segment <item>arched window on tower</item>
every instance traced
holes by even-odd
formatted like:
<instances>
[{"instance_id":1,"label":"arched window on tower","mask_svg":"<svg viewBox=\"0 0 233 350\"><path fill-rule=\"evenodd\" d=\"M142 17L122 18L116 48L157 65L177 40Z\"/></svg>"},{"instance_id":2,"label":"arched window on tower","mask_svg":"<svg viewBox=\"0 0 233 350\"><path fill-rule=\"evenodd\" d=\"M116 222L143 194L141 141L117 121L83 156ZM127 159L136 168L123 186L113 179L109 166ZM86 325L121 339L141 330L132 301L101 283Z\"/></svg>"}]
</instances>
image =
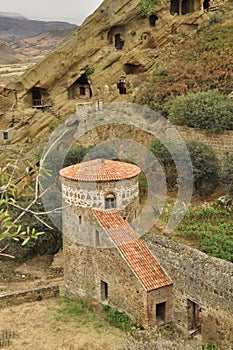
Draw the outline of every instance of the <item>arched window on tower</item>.
<instances>
[{"instance_id":1,"label":"arched window on tower","mask_svg":"<svg viewBox=\"0 0 233 350\"><path fill-rule=\"evenodd\" d=\"M112 193L108 193L105 197L105 209L111 209L116 208L116 198L114 194Z\"/></svg>"}]
</instances>

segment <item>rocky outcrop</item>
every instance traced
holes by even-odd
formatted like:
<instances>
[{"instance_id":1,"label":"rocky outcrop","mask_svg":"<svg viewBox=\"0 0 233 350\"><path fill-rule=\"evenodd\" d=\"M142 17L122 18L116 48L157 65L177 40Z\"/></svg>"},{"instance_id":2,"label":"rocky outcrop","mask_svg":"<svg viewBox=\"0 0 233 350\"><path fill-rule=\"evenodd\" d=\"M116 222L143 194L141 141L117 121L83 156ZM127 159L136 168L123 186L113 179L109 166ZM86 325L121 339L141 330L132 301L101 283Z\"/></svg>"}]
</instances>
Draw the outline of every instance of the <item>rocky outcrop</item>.
<instances>
[{"instance_id":1,"label":"rocky outcrop","mask_svg":"<svg viewBox=\"0 0 233 350\"><path fill-rule=\"evenodd\" d=\"M180 9L178 0L162 1L160 5L156 5L156 10L149 18L142 15L140 7L140 0L105 0L93 14L85 20L82 26L71 34L51 53L22 76L19 80L9 84L3 91L0 100L2 107L1 129L11 126L12 114L9 110L13 106L15 118L18 122L17 127L12 132L11 141L15 146L19 142L30 144L30 149L47 138L50 132L60 121L58 117L65 119L75 112L77 102L88 101L94 102L101 99L105 102L119 101L132 101L137 90L143 83L147 76L151 76L154 71L158 71L161 63L169 59L175 49L198 29L199 25L208 20L209 14L206 8L210 2L198 0L186 0L186 6ZM55 114L48 112L51 107ZM30 141L28 134L30 129ZM186 35L181 35L185 31Z\"/></svg>"}]
</instances>

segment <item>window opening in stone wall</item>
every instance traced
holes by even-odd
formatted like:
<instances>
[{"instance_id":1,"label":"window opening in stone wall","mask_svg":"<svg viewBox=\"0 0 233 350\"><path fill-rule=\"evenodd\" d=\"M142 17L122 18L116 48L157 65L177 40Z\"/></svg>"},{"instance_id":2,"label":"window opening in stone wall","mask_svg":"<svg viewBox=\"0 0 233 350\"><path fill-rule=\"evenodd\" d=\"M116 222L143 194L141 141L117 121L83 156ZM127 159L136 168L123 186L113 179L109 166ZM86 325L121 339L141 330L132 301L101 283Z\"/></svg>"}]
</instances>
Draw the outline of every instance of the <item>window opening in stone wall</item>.
<instances>
[{"instance_id":1,"label":"window opening in stone wall","mask_svg":"<svg viewBox=\"0 0 233 350\"><path fill-rule=\"evenodd\" d=\"M107 301L108 299L108 284L106 282L102 281L101 282L101 301Z\"/></svg>"},{"instance_id":2,"label":"window opening in stone wall","mask_svg":"<svg viewBox=\"0 0 233 350\"><path fill-rule=\"evenodd\" d=\"M110 193L106 195L105 198L105 209L111 209L116 208L116 198L114 194Z\"/></svg>"},{"instance_id":3,"label":"window opening in stone wall","mask_svg":"<svg viewBox=\"0 0 233 350\"><path fill-rule=\"evenodd\" d=\"M100 247L100 238L99 231L97 230L95 230L95 247Z\"/></svg>"},{"instance_id":4,"label":"window opening in stone wall","mask_svg":"<svg viewBox=\"0 0 233 350\"><path fill-rule=\"evenodd\" d=\"M79 225L83 224L82 223L82 218L83 217L79 216Z\"/></svg>"},{"instance_id":5,"label":"window opening in stone wall","mask_svg":"<svg viewBox=\"0 0 233 350\"><path fill-rule=\"evenodd\" d=\"M190 300L187 300L188 318L188 329L189 331L193 330L197 330L201 331L201 309L198 304Z\"/></svg>"},{"instance_id":6,"label":"window opening in stone wall","mask_svg":"<svg viewBox=\"0 0 233 350\"><path fill-rule=\"evenodd\" d=\"M85 87L80 87L80 94L81 96L85 96L86 95L86 91Z\"/></svg>"},{"instance_id":7,"label":"window opening in stone wall","mask_svg":"<svg viewBox=\"0 0 233 350\"><path fill-rule=\"evenodd\" d=\"M156 15L150 15L149 18L149 22L150 26L154 27L157 20L158 20L158 16Z\"/></svg>"},{"instance_id":8,"label":"window opening in stone wall","mask_svg":"<svg viewBox=\"0 0 233 350\"><path fill-rule=\"evenodd\" d=\"M166 309L166 302L164 302L156 304L156 316L157 324L159 325L163 325L165 323Z\"/></svg>"},{"instance_id":9,"label":"window opening in stone wall","mask_svg":"<svg viewBox=\"0 0 233 350\"><path fill-rule=\"evenodd\" d=\"M124 41L121 37L121 34L119 33L115 35L115 48L118 50L122 50L122 49L124 45Z\"/></svg>"},{"instance_id":10,"label":"window opening in stone wall","mask_svg":"<svg viewBox=\"0 0 233 350\"><path fill-rule=\"evenodd\" d=\"M119 79L121 80L117 83L117 87L119 91L119 94L126 94L127 90L126 89L126 83L124 79Z\"/></svg>"}]
</instances>

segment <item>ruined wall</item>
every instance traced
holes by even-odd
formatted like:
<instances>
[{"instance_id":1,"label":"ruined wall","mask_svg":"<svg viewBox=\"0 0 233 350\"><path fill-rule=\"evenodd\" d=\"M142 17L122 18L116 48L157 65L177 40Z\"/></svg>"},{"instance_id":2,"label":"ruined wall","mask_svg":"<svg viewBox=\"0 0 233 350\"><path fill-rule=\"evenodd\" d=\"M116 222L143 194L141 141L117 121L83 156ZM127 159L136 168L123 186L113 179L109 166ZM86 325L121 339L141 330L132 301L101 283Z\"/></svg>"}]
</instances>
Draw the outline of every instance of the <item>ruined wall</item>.
<instances>
[{"instance_id":1,"label":"ruined wall","mask_svg":"<svg viewBox=\"0 0 233 350\"><path fill-rule=\"evenodd\" d=\"M7 307L13 305L18 305L27 302L32 301L36 301L44 299L52 298L60 295L59 287L59 283L57 283L57 284L42 286L27 290L10 292L4 292L0 293L0 308Z\"/></svg>"},{"instance_id":2,"label":"ruined wall","mask_svg":"<svg viewBox=\"0 0 233 350\"><path fill-rule=\"evenodd\" d=\"M233 321L232 317L233 311L233 264L223 260L210 257L199 251L184 245L178 244L162 236L150 235L144 237L152 253L167 272L173 282L174 288L174 314L173 312L174 322L182 329L188 332L188 300L194 302L199 309L201 322L202 341L206 343L216 343L220 345L222 349L227 350L232 349L233 341Z\"/></svg>"}]
</instances>

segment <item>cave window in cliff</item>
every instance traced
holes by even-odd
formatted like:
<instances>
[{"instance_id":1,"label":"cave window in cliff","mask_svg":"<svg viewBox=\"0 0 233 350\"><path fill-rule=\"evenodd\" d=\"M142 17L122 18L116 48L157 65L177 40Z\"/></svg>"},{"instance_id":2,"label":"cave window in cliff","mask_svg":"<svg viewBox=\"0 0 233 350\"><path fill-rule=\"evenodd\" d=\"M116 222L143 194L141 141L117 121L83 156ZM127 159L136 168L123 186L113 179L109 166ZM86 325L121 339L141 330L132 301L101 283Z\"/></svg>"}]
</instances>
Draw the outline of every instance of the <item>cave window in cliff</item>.
<instances>
[{"instance_id":1,"label":"cave window in cliff","mask_svg":"<svg viewBox=\"0 0 233 350\"><path fill-rule=\"evenodd\" d=\"M171 0L171 2L170 13L173 15L183 15L194 12L195 8L194 3L195 0Z\"/></svg>"},{"instance_id":2,"label":"cave window in cliff","mask_svg":"<svg viewBox=\"0 0 233 350\"><path fill-rule=\"evenodd\" d=\"M119 33L115 35L115 48L118 50L122 50L122 49L124 45L124 41L121 37L121 34Z\"/></svg>"},{"instance_id":3,"label":"cave window in cliff","mask_svg":"<svg viewBox=\"0 0 233 350\"><path fill-rule=\"evenodd\" d=\"M189 13L195 12L194 11L194 0L190 1L191 0L183 0L182 2L181 11L182 15Z\"/></svg>"},{"instance_id":4,"label":"cave window in cliff","mask_svg":"<svg viewBox=\"0 0 233 350\"><path fill-rule=\"evenodd\" d=\"M92 92L91 87L86 74L84 73L70 86L68 90L70 100L71 99L75 99L84 98L88 99L92 97Z\"/></svg>"},{"instance_id":5,"label":"cave window in cliff","mask_svg":"<svg viewBox=\"0 0 233 350\"><path fill-rule=\"evenodd\" d=\"M157 20L158 20L158 16L156 15L150 15L149 18L149 22L150 26L154 27Z\"/></svg>"},{"instance_id":6,"label":"cave window in cliff","mask_svg":"<svg viewBox=\"0 0 233 350\"><path fill-rule=\"evenodd\" d=\"M119 94L126 94L127 90L126 87L126 83L124 79L119 79L121 80L117 83L117 87L119 91Z\"/></svg>"},{"instance_id":7,"label":"cave window in cliff","mask_svg":"<svg viewBox=\"0 0 233 350\"><path fill-rule=\"evenodd\" d=\"M32 92L32 104L34 107L39 106L43 105L42 104L42 97L41 92L39 88L33 88L31 92Z\"/></svg>"},{"instance_id":8,"label":"cave window in cliff","mask_svg":"<svg viewBox=\"0 0 233 350\"><path fill-rule=\"evenodd\" d=\"M204 10L208 10L208 9L210 5L210 0L204 0L203 5Z\"/></svg>"},{"instance_id":9,"label":"cave window in cliff","mask_svg":"<svg viewBox=\"0 0 233 350\"><path fill-rule=\"evenodd\" d=\"M179 10L180 6L180 1L178 0L171 0L171 4L170 11L171 15L180 14L180 8Z\"/></svg>"},{"instance_id":10,"label":"cave window in cliff","mask_svg":"<svg viewBox=\"0 0 233 350\"><path fill-rule=\"evenodd\" d=\"M140 65L139 64L135 65L137 64L126 63L123 68L125 73L128 74L136 74L138 73L140 69Z\"/></svg>"},{"instance_id":11,"label":"cave window in cliff","mask_svg":"<svg viewBox=\"0 0 233 350\"><path fill-rule=\"evenodd\" d=\"M31 89L32 101L32 106L36 108L41 108L46 106L50 106L49 101L49 95L46 89L38 88L39 87L34 87Z\"/></svg>"}]
</instances>

